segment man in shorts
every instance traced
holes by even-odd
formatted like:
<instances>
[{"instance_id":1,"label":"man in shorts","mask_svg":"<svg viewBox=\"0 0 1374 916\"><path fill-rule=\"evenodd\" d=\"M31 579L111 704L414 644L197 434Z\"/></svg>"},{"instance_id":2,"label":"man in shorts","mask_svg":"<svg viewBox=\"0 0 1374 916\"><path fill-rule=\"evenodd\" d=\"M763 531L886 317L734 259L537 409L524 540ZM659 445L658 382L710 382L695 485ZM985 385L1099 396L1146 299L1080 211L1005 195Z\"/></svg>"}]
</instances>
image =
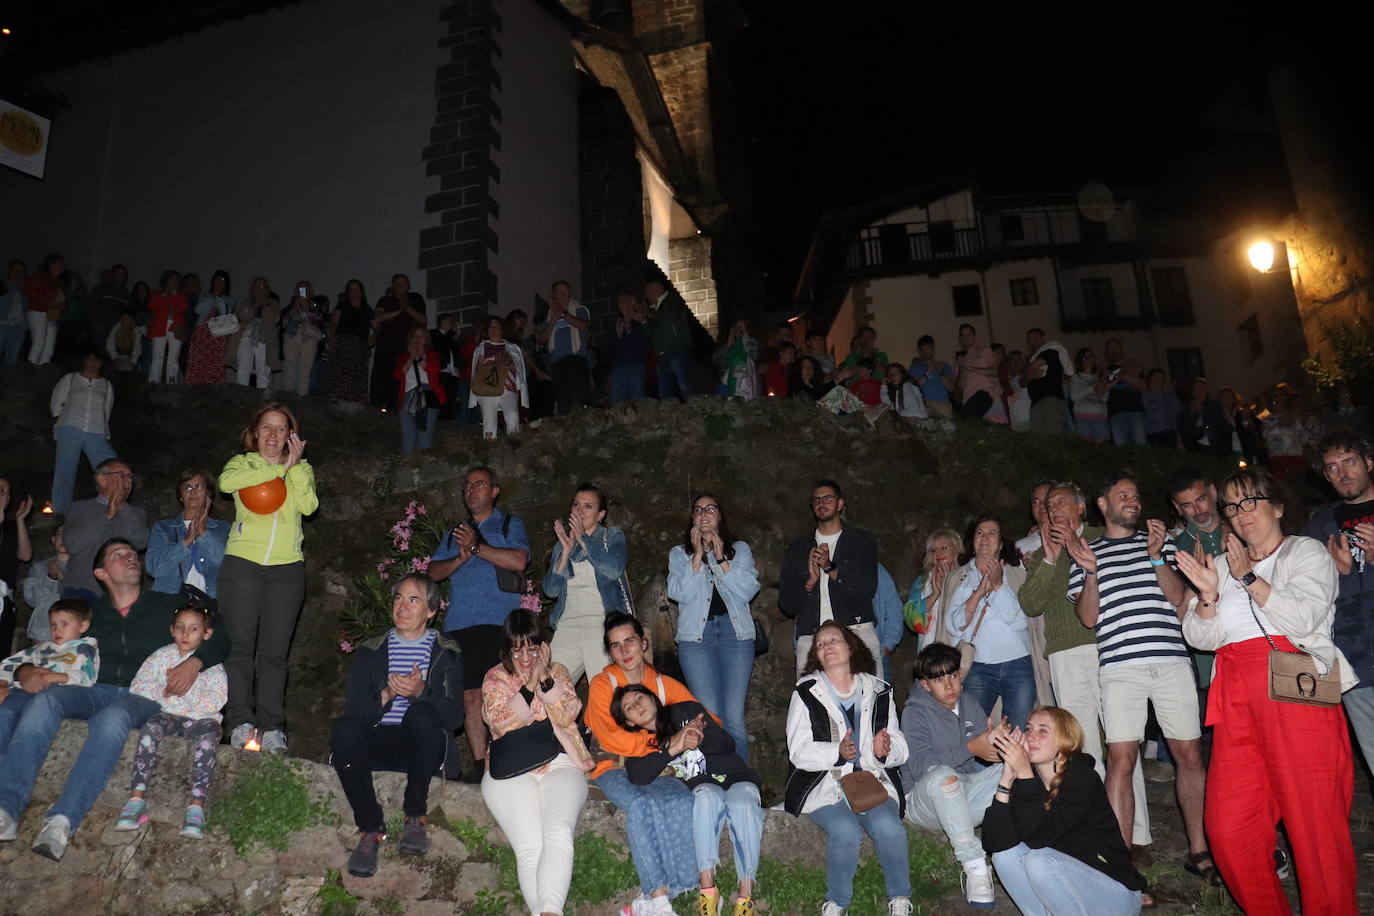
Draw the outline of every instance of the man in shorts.
<instances>
[{"instance_id":1,"label":"man in shorts","mask_svg":"<svg viewBox=\"0 0 1374 916\"><path fill-rule=\"evenodd\" d=\"M1065 544L1072 558L1068 595L1082 624L1096 630L1103 722L1107 746L1107 791L1126 843L1130 844L1135 802L1130 782L1145 729L1151 703L1176 764L1176 792L1188 837L1191 869L1209 878L1215 869L1207 849L1203 823L1205 780L1200 744L1200 720L1194 673L1180 624L1185 592L1183 578L1171 564L1175 548L1161 520L1149 519L1145 532L1137 529L1142 509L1138 487L1130 472L1122 471L1110 477L1100 491L1096 502L1105 520L1105 534L1091 542L1076 536Z\"/></svg>"}]
</instances>

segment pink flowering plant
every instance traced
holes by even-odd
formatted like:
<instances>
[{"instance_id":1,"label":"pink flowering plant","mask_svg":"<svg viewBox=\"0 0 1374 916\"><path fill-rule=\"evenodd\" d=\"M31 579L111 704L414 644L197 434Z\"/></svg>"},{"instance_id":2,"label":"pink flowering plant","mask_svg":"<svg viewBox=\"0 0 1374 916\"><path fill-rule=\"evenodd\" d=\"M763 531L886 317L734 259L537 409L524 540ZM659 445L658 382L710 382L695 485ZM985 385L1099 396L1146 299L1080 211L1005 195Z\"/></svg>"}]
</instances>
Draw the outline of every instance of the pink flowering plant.
<instances>
[{"instance_id":1,"label":"pink flowering plant","mask_svg":"<svg viewBox=\"0 0 1374 916\"><path fill-rule=\"evenodd\" d=\"M413 499L406 507L402 516L388 531L388 549L375 567L356 579L357 597L342 614L339 638L340 652L351 653L359 641L392 625L390 589L396 580L411 572L425 573L428 569L430 558L453 525L430 513L426 506ZM441 582L439 588L442 600L437 619L441 618L447 607L448 582Z\"/></svg>"}]
</instances>

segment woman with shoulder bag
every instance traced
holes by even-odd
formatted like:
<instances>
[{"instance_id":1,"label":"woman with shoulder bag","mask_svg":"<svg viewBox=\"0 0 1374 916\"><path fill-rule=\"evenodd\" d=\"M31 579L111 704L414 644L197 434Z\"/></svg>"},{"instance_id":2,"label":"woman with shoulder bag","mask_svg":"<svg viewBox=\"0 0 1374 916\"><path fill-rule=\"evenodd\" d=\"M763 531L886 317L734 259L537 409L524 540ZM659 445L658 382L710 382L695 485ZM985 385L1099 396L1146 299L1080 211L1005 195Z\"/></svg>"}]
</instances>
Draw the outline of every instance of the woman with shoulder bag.
<instances>
[{"instance_id":1,"label":"woman with shoulder bag","mask_svg":"<svg viewBox=\"0 0 1374 916\"><path fill-rule=\"evenodd\" d=\"M1205 724L1214 727L1205 819L1214 861L1229 890L1246 914L1290 914L1290 906L1272 864L1277 822L1282 819L1292 846L1304 913L1357 914L1355 859L1348 819L1353 796L1353 757L1339 693L1356 685L1348 662L1331 640L1339 575L1326 547L1314 539L1283 534L1284 496L1274 476L1259 468L1229 473L1222 483L1220 511L1230 525L1222 556L1176 553L1178 567L1196 588L1183 621L1184 637L1196 649L1217 651ZM1282 673L1311 663L1308 673L1296 677Z\"/></svg>"},{"instance_id":2,"label":"woman with shoulder bag","mask_svg":"<svg viewBox=\"0 0 1374 916\"><path fill-rule=\"evenodd\" d=\"M912 911L907 835L902 820L905 802L900 770L909 753L889 686L875 676L875 659L857 635L832 620L819 626L800 679L790 700L786 728L789 759L794 768L786 784L784 809L795 816L806 814L826 832L827 892L820 916L844 916L851 901L862 836L865 831L872 839L885 879L889 916L908 916Z\"/></svg>"},{"instance_id":3,"label":"woman with shoulder bag","mask_svg":"<svg viewBox=\"0 0 1374 916\"><path fill-rule=\"evenodd\" d=\"M222 324L237 330L237 320L234 316L235 304L230 295L231 277L225 270L216 270L212 276L210 293L198 297L195 307L197 322L191 337L185 380L189 384L222 384L225 380L225 354L231 330L218 336L214 332Z\"/></svg>"},{"instance_id":4,"label":"woman with shoulder bag","mask_svg":"<svg viewBox=\"0 0 1374 916\"><path fill-rule=\"evenodd\" d=\"M576 489L567 521L555 520L552 525L558 542L553 549L542 585L544 593L557 599L548 621L556 629L550 648L554 662L565 665L574 684L585 674L591 679L610 662L604 644L606 616L619 611L633 614L633 606L625 573L628 556L626 537L620 529L603 525L607 512L605 496L596 485L585 482Z\"/></svg>"},{"instance_id":5,"label":"woman with shoulder bag","mask_svg":"<svg viewBox=\"0 0 1374 916\"><path fill-rule=\"evenodd\" d=\"M417 326L409 332L406 339L407 350L399 359L393 370L393 376L398 382L398 412L400 416L403 455L411 454L417 450L428 450L432 445L440 407L447 401L447 393L439 374L440 366L438 353L432 346L428 329Z\"/></svg>"},{"instance_id":6,"label":"woman with shoulder bag","mask_svg":"<svg viewBox=\"0 0 1374 916\"><path fill-rule=\"evenodd\" d=\"M490 315L485 322L486 339L474 347L471 364L471 390L468 406L480 406L484 439L496 439L498 424L498 411L504 418L508 436L519 430L519 407L529 407L528 390L524 355L518 344L505 341L503 319Z\"/></svg>"},{"instance_id":7,"label":"woman with shoulder bag","mask_svg":"<svg viewBox=\"0 0 1374 916\"><path fill-rule=\"evenodd\" d=\"M962 556L967 574L952 593L948 607L949 634L964 655L966 670L964 688L989 713L1000 698L1005 716L1015 728L1024 726L1036 702L1036 691L1027 620L1016 595L1027 574L1019 563L1019 555L1000 517L985 512L971 521L967 534L970 550Z\"/></svg>"},{"instance_id":8,"label":"woman with shoulder bag","mask_svg":"<svg viewBox=\"0 0 1374 916\"><path fill-rule=\"evenodd\" d=\"M744 723L745 700L755 660L756 636L750 603L761 589L751 550L743 540L733 540L719 500L711 493L700 493L692 500L688 524L682 543L670 549L667 596L680 604L677 631L678 654L687 685L706 708L721 716L725 730L733 738L738 755L748 763L748 734Z\"/></svg>"},{"instance_id":9,"label":"woman with shoulder bag","mask_svg":"<svg viewBox=\"0 0 1374 916\"><path fill-rule=\"evenodd\" d=\"M483 717L492 737L487 768L481 784L482 798L513 847L520 886L528 912L540 916L561 916L572 876L574 830L587 795L586 774L594 765L577 729L576 720L582 705L564 667L551 661L538 618L531 611L517 607L503 623L501 662L487 672L482 687Z\"/></svg>"}]
</instances>

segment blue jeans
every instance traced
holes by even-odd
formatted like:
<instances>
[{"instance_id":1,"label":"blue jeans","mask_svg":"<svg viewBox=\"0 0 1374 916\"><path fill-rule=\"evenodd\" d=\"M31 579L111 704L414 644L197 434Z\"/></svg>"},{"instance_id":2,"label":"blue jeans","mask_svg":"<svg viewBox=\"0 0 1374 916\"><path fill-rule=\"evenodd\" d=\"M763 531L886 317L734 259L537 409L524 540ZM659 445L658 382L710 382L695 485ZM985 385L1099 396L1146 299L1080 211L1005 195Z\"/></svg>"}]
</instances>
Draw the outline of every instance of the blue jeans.
<instances>
[{"instance_id":1,"label":"blue jeans","mask_svg":"<svg viewBox=\"0 0 1374 916\"><path fill-rule=\"evenodd\" d=\"M645 896L662 887L666 887L670 897L695 887L698 879L692 834L692 826L695 807L692 793L679 779L662 776L646 786L631 783L624 769L616 768L606 771L595 782L609 800L628 814L626 830L629 849Z\"/></svg>"},{"instance_id":2,"label":"blue jeans","mask_svg":"<svg viewBox=\"0 0 1374 916\"><path fill-rule=\"evenodd\" d=\"M930 768L914 786L907 799L906 818L913 823L929 830L943 830L950 841L957 860L961 863L984 858L983 846L973 831L982 821L988 807L992 802L1004 768L1000 763L972 773L957 773L949 766L941 765ZM957 780L951 787L943 784L952 776Z\"/></svg>"},{"instance_id":3,"label":"blue jeans","mask_svg":"<svg viewBox=\"0 0 1374 916\"><path fill-rule=\"evenodd\" d=\"M721 718L723 728L734 740L736 753L747 763L749 759L748 738L744 720L745 701L754 663L754 640L738 640L729 614L706 619L701 642L679 641L678 656L689 689L705 708Z\"/></svg>"},{"instance_id":4,"label":"blue jeans","mask_svg":"<svg viewBox=\"0 0 1374 916\"><path fill-rule=\"evenodd\" d=\"M426 408L426 429L419 430L416 419L402 410L398 412L400 419L402 438L402 444L401 451L402 455L409 455L418 450L424 451L432 447L439 412L437 408Z\"/></svg>"},{"instance_id":5,"label":"blue jeans","mask_svg":"<svg viewBox=\"0 0 1374 916\"><path fill-rule=\"evenodd\" d=\"M56 443L56 455L52 485L52 499L54 513L65 513L73 501L75 482L81 456L84 452L93 470L103 461L119 457L106 439L100 435L87 433L75 426L57 426L54 431Z\"/></svg>"},{"instance_id":6,"label":"blue jeans","mask_svg":"<svg viewBox=\"0 0 1374 916\"><path fill-rule=\"evenodd\" d=\"M1107 420L1102 418L1095 418L1077 417L1075 421L1075 431L1078 436L1096 442L1107 442L1111 437L1111 431Z\"/></svg>"},{"instance_id":7,"label":"blue jeans","mask_svg":"<svg viewBox=\"0 0 1374 916\"><path fill-rule=\"evenodd\" d=\"M645 387L645 365L641 363L614 366L612 370L610 396L609 400L612 405L622 401L639 399L644 397Z\"/></svg>"},{"instance_id":8,"label":"blue jeans","mask_svg":"<svg viewBox=\"0 0 1374 916\"><path fill-rule=\"evenodd\" d=\"M1109 418L1112 440L1117 446L1128 445L1145 445L1147 441L1145 431L1145 416L1143 412L1132 411L1118 414Z\"/></svg>"},{"instance_id":9,"label":"blue jeans","mask_svg":"<svg viewBox=\"0 0 1374 916\"><path fill-rule=\"evenodd\" d=\"M1141 909L1141 893L1129 890L1116 880L1067 854L1052 848L1031 849L1023 843L992 855L994 868L1005 889L1024 916L1137 916Z\"/></svg>"},{"instance_id":10,"label":"blue jeans","mask_svg":"<svg viewBox=\"0 0 1374 916\"><path fill-rule=\"evenodd\" d=\"M28 333L26 325L16 325L2 324L0 328L0 364L8 364L18 362L22 347Z\"/></svg>"},{"instance_id":11,"label":"blue jeans","mask_svg":"<svg viewBox=\"0 0 1374 916\"><path fill-rule=\"evenodd\" d=\"M758 788L753 783L741 782L733 785L727 790L716 784L703 784L694 788L693 830L698 872L714 871L719 863L719 838L722 819L728 819L736 872L739 879L753 879L757 874L763 825L763 815Z\"/></svg>"},{"instance_id":12,"label":"blue jeans","mask_svg":"<svg viewBox=\"0 0 1374 916\"><path fill-rule=\"evenodd\" d=\"M138 729L161 708L155 701L129 693L127 688L99 683L91 687L51 686L29 699L4 755L0 760L0 808L17 819L28 805L36 777L62 721L67 718L88 720L88 733L79 755L69 773L60 797L48 811L48 816L65 815L75 831L107 783L131 730Z\"/></svg>"},{"instance_id":13,"label":"blue jeans","mask_svg":"<svg viewBox=\"0 0 1374 916\"><path fill-rule=\"evenodd\" d=\"M1016 727L1024 727L1036 703L1036 697L1033 666L1029 655L1007 662L992 664L974 662L964 680L963 692L975 698L984 711L990 715L997 699L1002 699L1004 716Z\"/></svg>"},{"instance_id":14,"label":"blue jeans","mask_svg":"<svg viewBox=\"0 0 1374 916\"><path fill-rule=\"evenodd\" d=\"M844 907L849 905L853 896L853 877L858 865L861 839L865 831L872 838L885 879L886 891L889 897L909 897L911 893L907 838L896 801L889 799L886 803L861 814L855 814L844 801L812 811L807 815L827 833L826 861L827 877L826 899Z\"/></svg>"},{"instance_id":15,"label":"blue jeans","mask_svg":"<svg viewBox=\"0 0 1374 916\"><path fill-rule=\"evenodd\" d=\"M12 683L10 691L4 703L0 703L0 760L3 760L9 742L26 706L34 696L19 689Z\"/></svg>"},{"instance_id":16,"label":"blue jeans","mask_svg":"<svg viewBox=\"0 0 1374 916\"><path fill-rule=\"evenodd\" d=\"M1374 686L1361 686L1346 692L1342 697L1342 704L1367 767L1374 771Z\"/></svg>"},{"instance_id":17,"label":"blue jeans","mask_svg":"<svg viewBox=\"0 0 1374 916\"><path fill-rule=\"evenodd\" d=\"M690 351L675 351L657 354L657 373L659 388L658 397L665 400L670 397L675 397L684 402L693 394L691 378L692 359Z\"/></svg>"}]
</instances>

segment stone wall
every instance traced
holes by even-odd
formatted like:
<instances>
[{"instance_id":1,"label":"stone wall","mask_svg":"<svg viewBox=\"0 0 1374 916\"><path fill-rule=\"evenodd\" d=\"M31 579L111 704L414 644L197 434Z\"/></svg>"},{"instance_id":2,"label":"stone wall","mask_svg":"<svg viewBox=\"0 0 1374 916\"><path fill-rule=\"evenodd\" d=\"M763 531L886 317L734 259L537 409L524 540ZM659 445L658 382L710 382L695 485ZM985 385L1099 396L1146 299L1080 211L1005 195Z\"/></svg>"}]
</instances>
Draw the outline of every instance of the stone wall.
<instances>
[{"instance_id":1,"label":"stone wall","mask_svg":"<svg viewBox=\"0 0 1374 916\"><path fill-rule=\"evenodd\" d=\"M692 313L709 333L716 337L719 330L719 314L716 283L713 275L712 258L712 239L705 234L693 237L671 240L669 245L670 257L669 280L682 296Z\"/></svg>"},{"instance_id":2,"label":"stone wall","mask_svg":"<svg viewBox=\"0 0 1374 916\"><path fill-rule=\"evenodd\" d=\"M633 128L616 91L586 82L579 96L578 150L580 237L582 272L581 302L591 310L594 330L603 331L613 327L618 293L625 290L641 290L645 281L643 270L645 250L643 187Z\"/></svg>"}]
</instances>

